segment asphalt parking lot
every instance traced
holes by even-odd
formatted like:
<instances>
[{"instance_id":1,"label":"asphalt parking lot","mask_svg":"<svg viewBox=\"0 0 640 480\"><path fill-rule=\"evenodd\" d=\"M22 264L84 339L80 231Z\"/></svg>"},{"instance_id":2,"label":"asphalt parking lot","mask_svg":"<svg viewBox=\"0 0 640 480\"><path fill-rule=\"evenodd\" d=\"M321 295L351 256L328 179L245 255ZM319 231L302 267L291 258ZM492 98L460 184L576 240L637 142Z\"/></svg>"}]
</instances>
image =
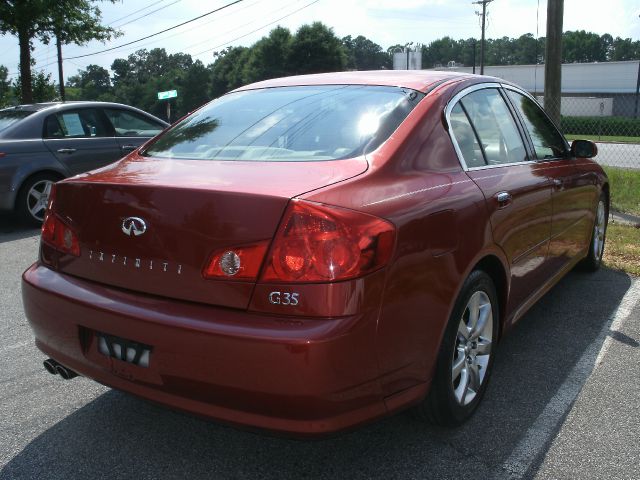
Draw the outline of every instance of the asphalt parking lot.
<instances>
[{"instance_id":1,"label":"asphalt parking lot","mask_svg":"<svg viewBox=\"0 0 640 480\"><path fill-rule=\"evenodd\" d=\"M17 226L10 218L0 217L0 402L0 479L199 478L335 478L622 479L640 479L640 281L607 269L594 274L571 273L546 295L504 340L498 348L493 377L483 404L472 420L459 429L443 429L422 425L406 412L346 434L325 440L301 441L242 431L151 404L80 377L69 382L47 374L42 366L43 355L33 345L32 335L23 313L20 292L20 273L37 258L38 232Z\"/></svg>"}]
</instances>

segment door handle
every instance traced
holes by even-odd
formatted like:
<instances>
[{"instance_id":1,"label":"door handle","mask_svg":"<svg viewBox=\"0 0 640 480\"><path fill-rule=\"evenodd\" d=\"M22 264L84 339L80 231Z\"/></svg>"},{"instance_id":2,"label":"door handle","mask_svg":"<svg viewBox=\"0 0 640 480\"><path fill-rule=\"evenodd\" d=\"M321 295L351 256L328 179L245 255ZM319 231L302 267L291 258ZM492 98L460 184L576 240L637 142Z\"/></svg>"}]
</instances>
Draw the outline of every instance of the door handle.
<instances>
[{"instance_id":1,"label":"door handle","mask_svg":"<svg viewBox=\"0 0 640 480\"><path fill-rule=\"evenodd\" d=\"M58 153L67 154L71 154L77 151L76 150L75 148L61 148L57 150Z\"/></svg>"},{"instance_id":2,"label":"door handle","mask_svg":"<svg viewBox=\"0 0 640 480\"><path fill-rule=\"evenodd\" d=\"M122 145L121 148L124 151L132 151L139 147L135 146L137 145Z\"/></svg>"},{"instance_id":3,"label":"door handle","mask_svg":"<svg viewBox=\"0 0 640 480\"><path fill-rule=\"evenodd\" d=\"M496 198L499 205L499 208L504 208L511 204L512 199L512 195L508 192L500 192L496 194Z\"/></svg>"}]
</instances>

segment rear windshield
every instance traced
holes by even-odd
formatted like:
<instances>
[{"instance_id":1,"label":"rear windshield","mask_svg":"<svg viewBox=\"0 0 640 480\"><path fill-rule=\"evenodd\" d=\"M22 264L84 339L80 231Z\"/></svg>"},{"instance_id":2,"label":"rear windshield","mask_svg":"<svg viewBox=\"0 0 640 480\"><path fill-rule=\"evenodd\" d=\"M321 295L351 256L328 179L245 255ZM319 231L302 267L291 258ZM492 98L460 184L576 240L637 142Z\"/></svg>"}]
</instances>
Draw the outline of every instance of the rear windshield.
<instances>
[{"instance_id":1,"label":"rear windshield","mask_svg":"<svg viewBox=\"0 0 640 480\"><path fill-rule=\"evenodd\" d=\"M0 131L4 130L16 122L34 113L34 111L20 110L16 110L12 109L10 110L0 110Z\"/></svg>"},{"instance_id":2,"label":"rear windshield","mask_svg":"<svg viewBox=\"0 0 640 480\"><path fill-rule=\"evenodd\" d=\"M406 117L424 95L415 91L398 87L333 85L329 86L305 86L272 88L231 93L217 99L173 127L147 147L143 154L152 157L208 160L277 161L307 161L330 160L354 157L373 150L386 140Z\"/></svg>"}]
</instances>

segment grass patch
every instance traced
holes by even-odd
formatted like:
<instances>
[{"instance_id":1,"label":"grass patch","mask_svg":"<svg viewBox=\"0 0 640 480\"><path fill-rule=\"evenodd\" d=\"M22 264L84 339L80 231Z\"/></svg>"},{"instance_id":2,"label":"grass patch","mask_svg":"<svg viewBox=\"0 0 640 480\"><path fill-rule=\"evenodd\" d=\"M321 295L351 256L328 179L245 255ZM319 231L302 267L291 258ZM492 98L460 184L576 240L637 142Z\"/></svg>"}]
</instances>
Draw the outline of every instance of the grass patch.
<instances>
[{"instance_id":1,"label":"grass patch","mask_svg":"<svg viewBox=\"0 0 640 480\"><path fill-rule=\"evenodd\" d=\"M640 216L640 170L612 167L602 166L609 178L611 190L611 208L615 210Z\"/></svg>"},{"instance_id":2,"label":"grass patch","mask_svg":"<svg viewBox=\"0 0 640 480\"><path fill-rule=\"evenodd\" d=\"M609 223L607 231L607 236L603 260L606 266L616 269L621 270L636 276L640 276L640 229L631 226L613 223Z\"/></svg>"},{"instance_id":3,"label":"grass patch","mask_svg":"<svg viewBox=\"0 0 640 480\"><path fill-rule=\"evenodd\" d=\"M571 142L576 139L589 140L596 142L600 141L605 142L636 143L640 143L640 137L626 136L613 136L601 135L602 136L595 135L588 135L568 134L564 136Z\"/></svg>"}]
</instances>

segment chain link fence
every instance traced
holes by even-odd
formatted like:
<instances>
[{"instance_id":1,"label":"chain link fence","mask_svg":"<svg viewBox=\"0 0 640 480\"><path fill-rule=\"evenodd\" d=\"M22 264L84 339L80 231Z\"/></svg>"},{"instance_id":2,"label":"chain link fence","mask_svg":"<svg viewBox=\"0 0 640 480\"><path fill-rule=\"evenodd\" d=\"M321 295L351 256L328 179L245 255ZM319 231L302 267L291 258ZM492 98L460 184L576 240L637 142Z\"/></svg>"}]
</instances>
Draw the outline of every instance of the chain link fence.
<instances>
[{"instance_id":1,"label":"chain link fence","mask_svg":"<svg viewBox=\"0 0 640 480\"><path fill-rule=\"evenodd\" d=\"M635 94L627 94L592 96L580 96L563 94L561 102L561 118L560 127L567 138L570 142L575 139L587 139L593 141L597 144L599 153L596 159L602 165L625 168L640 169L640 113ZM544 99L541 95L537 98L544 106Z\"/></svg>"}]
</instances>

